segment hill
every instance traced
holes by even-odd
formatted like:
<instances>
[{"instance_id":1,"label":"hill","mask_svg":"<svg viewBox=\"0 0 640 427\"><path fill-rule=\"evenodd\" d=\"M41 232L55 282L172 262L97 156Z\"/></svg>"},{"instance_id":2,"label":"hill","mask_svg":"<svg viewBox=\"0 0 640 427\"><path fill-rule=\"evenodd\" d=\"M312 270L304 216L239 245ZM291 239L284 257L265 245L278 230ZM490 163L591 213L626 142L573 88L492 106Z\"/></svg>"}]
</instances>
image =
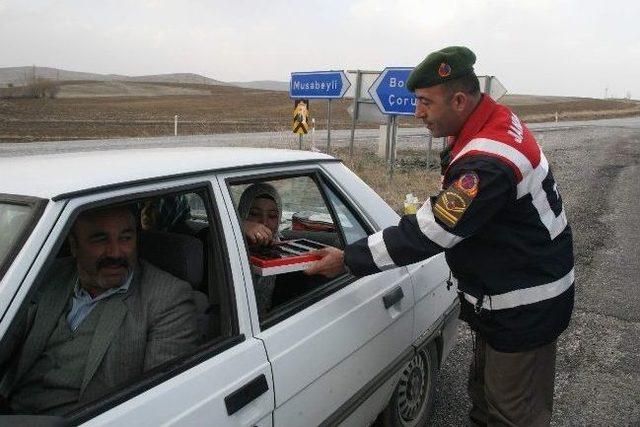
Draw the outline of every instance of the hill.
<instances>
[{"instance_id":1,"label":"hill","mask_svg":"<svg viewBox=\"0 0 640 427\"><path fill-rule=\"evenodd\" d=\"M229 82L229 84L239 87L251 89L278 91L289 92L289 82L285 82L268 80L264 80L262 81L238 82Z\"/></svg>"},{"instance_id":2,"label":"hill","mask_svg":"<svg viewBox=\"0 0 640 427\"><path fill-rule=\"evenodd\" d=\"M21 67L8 67L0 68L0 87L15 86L23 86L33 80L33 76L61 82L76 81L113 82L138 82L171 83L234 86L253 89L288 91L288 82L268 81L235 82L229 83L193 73L179 73L133 76L114 74L102 74L72 71L47 67L25 66Z\"/></svg>"},{"instance_id":3,"label":"hill","mask_svg":"<svg viewBox=\"0 0 640 427\"><path fill-rule=\"evenodd\" d=\"M99 74L64 70L55 68L46 67L24 66L22 67L8 67L0 68L0 86L6 86L9 84L16 86L21 86L32 80L34 75L37 77L60 81L77 80L108 81L126 80L127 76L111 74Z\"/></svg>"}]
</instances>

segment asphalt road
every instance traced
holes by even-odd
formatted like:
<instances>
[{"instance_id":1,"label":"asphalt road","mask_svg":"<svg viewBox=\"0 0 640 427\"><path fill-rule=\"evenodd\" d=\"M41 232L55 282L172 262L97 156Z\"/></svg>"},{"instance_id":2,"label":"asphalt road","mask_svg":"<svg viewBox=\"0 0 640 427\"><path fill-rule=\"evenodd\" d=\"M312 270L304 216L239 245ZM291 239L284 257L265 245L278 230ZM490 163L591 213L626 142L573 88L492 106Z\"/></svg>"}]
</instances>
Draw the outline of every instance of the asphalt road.
<instances>
[{"instance_id":1,"label":"asphalt road","mask_svg":"<svg viewBox=\"0 0 640 427\"><path fill-rule=\"evenodd\" d=\"M555 130L539 129L536 134L549 160L564 201L574 235L576 262L576 304L571 324L560 338L557 365L553 425L566 426L602 425L613 426L640 425L640 128L640 118L608 121L590 122L582 126ZM437 399L432 425L467 425L466 414L470 407L466 392L466 378L472 347L469 329L461 325L457 344L442 369L437 391Z\"/></svg>"},{"instance_id":2,"label":"asphalt road","mask_svg":"<svg viewBox=\"0 0 640 427\"><path fill-rule=\"evenodd\" d=\"M99 140L54 141L32 142L0 142L0 156L8 156L30 154L43 154L61 151L73 151L104 150L135 147L140 148L163 146L169 147L190 146L247 146L297 149L299 145L298 136L288 132L258 132L256 133L227 133L208 135L169 136L165 137L105 139ZM531 129L537 131L569 131L606 126L621 128L638 125L639 118L596 120L594 121L564 122L556 123L538 123L530 125ZM426 132L424 128L399 128L398 133L398 149L425 149L427 145ZM377 144L380 133L379 129L356 129L354 143L358 147L374 148ZM331 135L331 147L347 147L350 142L351 130L332 130ZM316 146L324 152L327 147L327 130L318 130L314 137ZM441 147L442 139L438 138L433 140L434 150ZM305 148L311 143L312 136L307 134L304 138Z\"/></svg>"},{"instance_id":3,"label":"asphalt road","mask_svg":"<svg viewBox=\"0 0 640 427\"><path fill-rule=\"evenodd\" d=\"M640 237L640 117L583 122L535 124L531 126L550 161L574 232L576 263L576 305L570 328L560 337L556 377L555 404L552 424L557 425L640 425ZM90 141L74 141L63 145L58 142L0 144L0 156L54 152L154 146L245 145L297 148L297 140L292 134L260 133L256 134L226 134L206 136ZM432 425L467 425L466 414L470 406L466 393L466 377L472 348L470 334L466 326L461 326L457 344L442 369L437 389L437 399ZM424 129L400 129L399 147L425 147ZM374 145L379 130L357 130L357 145ZM349 131L333 131L332 144L345 146L349 139ZM323 132L317 132L318 147L323 147Z\"/></svg>"}]
</instances>

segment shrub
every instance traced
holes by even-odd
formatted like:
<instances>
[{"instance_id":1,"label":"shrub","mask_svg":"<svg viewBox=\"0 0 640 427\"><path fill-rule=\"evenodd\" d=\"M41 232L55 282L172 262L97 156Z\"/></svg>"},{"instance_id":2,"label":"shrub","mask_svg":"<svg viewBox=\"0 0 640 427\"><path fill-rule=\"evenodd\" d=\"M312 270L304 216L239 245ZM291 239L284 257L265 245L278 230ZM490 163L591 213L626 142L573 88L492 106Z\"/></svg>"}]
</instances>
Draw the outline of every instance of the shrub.
<instances>
[{"instance_id":1,"label":"shrub","mask_svg":"<svg viewBox=\"0 0 640 427\"><path fill-rule=\"evenodd\" d=\"M58 82L43 78L36 78L35 80L27 85L25 89L25 97L34 98L55 98L59 91L60 86Z\"/></svg>"}]
</instances>

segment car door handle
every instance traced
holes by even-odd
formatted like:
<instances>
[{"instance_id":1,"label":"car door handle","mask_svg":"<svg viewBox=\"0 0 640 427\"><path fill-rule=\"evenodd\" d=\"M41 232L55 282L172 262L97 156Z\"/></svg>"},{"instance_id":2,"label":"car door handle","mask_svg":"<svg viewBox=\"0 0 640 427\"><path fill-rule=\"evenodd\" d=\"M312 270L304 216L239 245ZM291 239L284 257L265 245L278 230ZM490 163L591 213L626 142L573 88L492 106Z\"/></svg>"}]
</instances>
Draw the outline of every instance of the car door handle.
<instances>
[{"instance_id":1,"label":"car door handle","mask_svg":"<svg viewBox=\"0 0 640 427\"><path fill-rule=\"evenodd\" d=\"M389 308L401 300L404 296L403 289L399 286L383 296L383 301L385 309Z\"/></svg>"},{"instance_id":2,"label":"car door handle","mask_svg":"<svg viewBox=\"0 0 640 427\"><path fill-rule=\"evenodd\" d=\"M225 397L225 403L228 415L232 415L264 393L268 391L268 386L266 378L264 374L261 375Z\"/></svg>"}]
</instances>

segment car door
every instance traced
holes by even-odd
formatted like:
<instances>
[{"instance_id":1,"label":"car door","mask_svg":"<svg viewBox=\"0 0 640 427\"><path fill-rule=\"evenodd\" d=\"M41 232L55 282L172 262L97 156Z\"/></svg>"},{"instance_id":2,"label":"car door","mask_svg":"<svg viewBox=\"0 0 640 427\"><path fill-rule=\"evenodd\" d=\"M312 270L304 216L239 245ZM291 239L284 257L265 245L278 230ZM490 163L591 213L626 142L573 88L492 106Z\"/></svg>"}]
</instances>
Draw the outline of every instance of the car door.
<instances>
[{"instance_id":1,"label":"car door","mask_svg":"<svg viewBox=\"0 0 640 427\"><path fill-rule=\"evenodd\" d=\"M424 261L408 266L413 282L415 293L415 327L413 333L414 340L417 340L426 333L429 329L455 302L457 295L454 289L450 289L447 285L450 271L444 258L444 253L440 253ZM448 354L449 348L443 350L443 355Z\"/></svg>"},{"instance_id":2,"label":"car door","mask_svg":"<svg viewBox=\"0 0 640 427\"><path fill-rule=\"evenodd\" d=\"M194 194L201 198L200 204L206 209L205 216L211 231L207 240L210 245L220 244L211 251L222 261L215 265L225 273L214 276L222 281L215 285L222 288L230 301L224 322L233 325L225 335L214 336L202 343L196 350L160 366L137 380L70 414L67 419L74 424L101 425L204 425L271 426L274 403L273 384L271 370L262 341L253 337L247 303L245 280L237 243L230 225L221 219L222 213L218 208L221 195L217 183L201 178L189 178L148 185L142 185L106 192L82 195L69 199L21 284L8 312L17 313L21 304L27 302L29 290L39 282L47 267L59 252L78 213L90 208L126 203L133 206L148 198ZM0 326L1 330L11 331L12 319L5 315Z\"/></svg>"},{"instance_id":3,"label":"car door","mask_svg":"<svg viewBox=\"0 0 640 427\"><path fill-rule=\"evenodd\" d=\"M422 338L426 338L438 319L443 316L456 300L457 296L455 289L449 289L447 285L450 271L446 262L444 252L427 259L407 266L414 287L415 303L414 310L413 343ZM339 182L351 183L355 185L362 180L343 165L334 163L322 165L327 172ZM376 215L376 195L370 193L371 189L360 186L354 191L363 191L356 199L356 203L360 205L362 210L370 215ZM382 228L397 224L399 218L388 215L373 218L380 223ZM441 353L443 357L447 354L451 348L447 347ZM444 343L449 346L453 344L453 340L448 340Z\"/></svg>"},{"instance_id":4,"label":"car door","mask_svg":"<svg viewBox=\"0 0 640 427\"><path fill-rule=\"evenodd\" d=\"M413 320L413 291L411 281L405 267L358 279L346 274L324 284L312 297L300 296L300 305L288 314L277 319L277 323L261 322L257 314L255 297L250 287L247 292L255 336L264 342L273 372L275 387L275 401L274 424L281 426L317 425L329 420L336 422L344 418L376 390L376 386L395 373L410 354ZM348 221L361 223L363 229L373 232L378 226L366 219L352 203L349 195L328 181L320 167L293 166L261 170L253 181L299 179L305 177L314 180L318 192L322 193L334 214L340 211L338 222ZM237 179L250 180L247 170L239 172L229 172L219 176L220 186L230 188ZM224 195L228 209L233 212L234 204L232 192L227 190ZM237 216L229 221L239 236L243 232ZM251 274L247 255L240 258L246 275ZM350 218L345 217L342 212L349 212ZM309 198L310 191L305 191L305 198Z\"/></svg>"}]
</instances>

